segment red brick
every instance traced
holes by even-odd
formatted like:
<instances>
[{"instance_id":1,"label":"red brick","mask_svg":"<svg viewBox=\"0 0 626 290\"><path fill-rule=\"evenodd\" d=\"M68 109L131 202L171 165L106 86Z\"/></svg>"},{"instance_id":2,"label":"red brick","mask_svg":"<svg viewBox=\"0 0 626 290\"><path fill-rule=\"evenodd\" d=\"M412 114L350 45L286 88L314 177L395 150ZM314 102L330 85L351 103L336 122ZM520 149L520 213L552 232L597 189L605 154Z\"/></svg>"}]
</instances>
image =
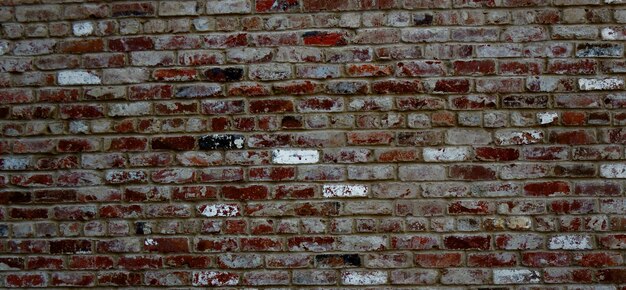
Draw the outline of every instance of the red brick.
<instances>
[{"instance_id":1,"label":"red brick","mask_svg":"<svg viewBox=\"0 0 626 290\"><path fill-rule=\"evenodd\" d=\"M256 3L255 7L257 12L275 12L292 11L300 8L299 1L295 0L281 0L277 1L267 0L256 0Z\"/></svg>"},{"instance_id":2,"label":"red brick","mask_svg":"<svg viewBox=\"0 0 626 290\"><path fill-rule=\"evenodd\" d=\"M83 105L62 105L60 108L61 119L96 119L104 117L104 108L100 105L92 104L88 105L87 104Z\"/></svg>"},{"instance_id":3,"label":"red brick","mask_svg":"<svg viewBox=\"0 0 626 290\"><path fill-rule=\"evenodd\" d=\"M138 37L130 37L110 39L108 40L108 44L109 50L119 52L138 51L149 50L153 48L154 44L152 38L144 36Z\"/></svg>"},{"instance_id":4,"label":"red brick","mask_svg":"<svg viewBox=\"0 0 626 290\"><path fill-rule=\"evenodd\" d=\"M138 2L134 3L116 3L112 5L111 9L113 17L123 17L132 16L137 17L148 16L152 16L156 15L156 8L153 3L147 2Z\"/></svg>"},{"instance_id":5,"label":"red brick","mask_svg":"<svg viewBox=\"0 0 626 290\"><path fill-rule=\"evenodd\" d=\"M444 238L444 244L447 249L461 249L466 250L470 249L485 250L489 250L491 247L490 242L491 244L491 236L469 235L463 236L448 236Z\"/></svg>"},{"instance_id":6,"label":"red brick","mask_svg":"<svg viewBox=\"0 0 626 290\"><path fill-rule=\"evenodd\" d=\"M77 139L62 139L58 141L57 146L57 150L60 152L87 152L96 151L100 149L99 143L95 140L91 139L81 139L75 138Z\"/></svg>"},{"instance_id":7,"label":"red brick","mask_svg":"<svg viewBox=\"0 0 626 290\"><path fill-rule=\"evenodd\" d=\"M153 71L153 78L158 81L187 81L196 80L198 77L198 72L194 69L157 69Z\"/></svg>"},{"instance_id":8,"label":"red brick","mask_svg":"<svg viewBox=\"0 0 626 290\"><path fill-rule=\"evenodd\" d=\"M106 269L112 269L115 263L111 257L103 256L82 256L73 256L69 258L68 267L71 269L89 270Z\"/></svg>"},{"instance_id":9,"label":"red brick","mask_svg":"<svg viewBox=\"0 0 626 290\"><path fill-rule=\"evenodd\" d=\"M61 42L59 45L59 49L60 53L76 54L85 53L93 53L100 52L104 51L104 41L101 39L82 39L80 40L76 40Z\"/></svg>"},{"instance_id":10,"label":"red brick","mask_svg":"<svg viewBox=\"0 0 626 290\"><path fill-rule=\"evenodd\" d=\"M512 148L506 148L484 147L475 148L475 152L476 158L482 161L511 161L519 159L519 150Z\"/></svg>"},{"instance_id":11,"label":"red brick","mask_svg":"<svg viewBox=\"0 0 626 290\"><path fill-rule=\"evenodd\" d=\"M148 139L140 137L120 137L118 138L114 138L110 140L110 145L107 151L119 151L123 152L142 151L146 150Z\"/></svg>"},{"instance_id":12,"label":"red brick","mask_svg":"<svg viewBox=\"0 0 626 290\"><path fill-rule=\"evenodd\" d=\"M267 199L269 196L269 189L265 186L256 186L252 185L254 186L240 187L230 186L226 186L222 187L222 195L227 199L252 200Z\"/></svg>"},{"instance_id":13,"label":"red brick","mask_svg":"<svg viewBox=\"0 0 626 290\"><path fill-rule=\"evenodd\" d=\"M461 266L463 259L463 254L459 253L425 254L418 253L414 255L414 260L415 264L421 267L430 268L445 268L456 267Z\"/></svg>"},{"instance_id":14,"label":"red brick","mask_svg":"<svg viewBox=\"0 0 626 290\"><path fill-rule=\"evenodd\" d=\"M249 111L252 113L275 113L294 112L294 106L291 100L287 100L273 99L271 100L258 100L250 101L249 106Z\"/></svg>"},{"instance_id":15,"label":"red brick","mask_svg":"<svg viewBox=\"0 0 626 290\"><path fill-rule=\"evenodd\" d=\"M529 183L524 186L524 194L531 196L545 196L564 195L568 195L570 192L570 188L569 184L565 182L556 181L554 182L549 182Z\"/></svg>"},{"instance_id":16,"label":"red brick","mask_svg":"<svg viewBox=\"0 0 626 290\"><path fill-rule=\"evenodd\" d=\"M184 253L189 252L189 242L187 238L159 238L149 239L147 238L144 242L144 250L151 252L155 252L167 254L168 253Z\"/></svg>"},{"instance_id":17,"label":"red brick","mask_svg":"<svg viewBox=\"0 0 626 290\"><path fill-rule=\"evenodd\" d=\"M194 137L190 136L180 136L176 137L156 137L151 139L151 148L155 150L172 150L183 151L192 150L195 146L196 141Z\"/></svg>"},{"instance_id":18,"label":"red brick","mask_svg":"<svg viewBox=\"0 0 626 290\"><path fill-rule=\"evenodd\" d=\"M423 93L424 91L423 84L418 80L383 80L379 81L372 82L372 92L379 94L410 94Z\"/></svg>"},{"instance_id":19,"label":"red brick","mask_svg":"<svg viewBox=\"0 0 626 290\"><path fill-rule=\"evenodd\" d=\"M346 45L347 41L343 33L333 32L315 31L305 32L302 36L305 45L318 46L337 46Z\"/></svg>"},{"instance_id":20,"label":"red brick","mask_svg":"<svg viewBox=\"0 0 626 290\"><path fill-rule=\"evenodd\" d=\"M42 269L55 270L59 270L63 269L63 263L64 265L63 259L59 258L36 257L31 257L33 258L28 258L26 262L26 268L30 270L33 269Z\"/></svg>"},{"instance_id":21,"label":"red brick","mask_svg":"<svg viewBox=\"0 0 626 290\"><path fill-rule=\"evenodd\" d=\"M455 75L490 75L496 73L496 66L494 60L472 60L470 61L455 61L452 63L453 69Z\"/></svg>"},{"instance_id":22,"label":"red brick","mask_svg":"<svg viewBox=\"0 0 626 290\"><path fill-rule=\"evenodd\" d=\"M493 168L488 166L474 165L455 165L450 168L450 177L454 179L469 180L492 180L496 179L496 172Z\"/></svg>"},{"instance_id":23,"label":"red brick","mask_svg":"<svg viewBox=\"0 0 626 290\"><path fill-rule=\"evenodd\" d=\"M55 286L60 286L81 287L90 287L95 285L95 274L91 273L92 274L86 273L74 273L71 272L67 273L53 273L51 278L50 285Z\"/></svg>"},{"instance_id":24,"label":"red brick","mask_svg":"<svg viewBox=\"0 0 626 290\"><path fill-rule=\"evenodd\" d=\"M47 284L47 279L45 275L41 273L34 274L28 273L20 273L16 274L10 274L6 276L6 285L9 287L45 287Z\"/></svg>"},{"instance_id":25,"label":"red brick","mask_svg":"<svg viewBox=\"0 0 626 290\"><path fill-rule=\"evenodd\" d=\"M39 91L39 101L46 102L69 102L76 101L79 99L81 92L79 89L43 89Z\"/></svg>"},{"instance_id":26,"label":"red brick","mask_svg":"<svg viewBox=\"0 0 626 290\"><path fill-rule=\"evenodd\" d=\"M486 254L478 253L473 254L469 254L467 258L468 260L468 266L473 267L514 267L517 263L517 256L511 253L484 253Z\"/></svg>"},{"instance_id":27,"label":"red brick","mask_svg":"<svg viewBox=\"0 0 626 290\"><path fill-rule=\"evenodd\" d=\"M559 267L570 266L572 262L572 259L569 253L561 252L528 252L522 254L522 263L524 266L537 267L545 267L549 266L554 267Z\"/></svg>"}]
</instances>

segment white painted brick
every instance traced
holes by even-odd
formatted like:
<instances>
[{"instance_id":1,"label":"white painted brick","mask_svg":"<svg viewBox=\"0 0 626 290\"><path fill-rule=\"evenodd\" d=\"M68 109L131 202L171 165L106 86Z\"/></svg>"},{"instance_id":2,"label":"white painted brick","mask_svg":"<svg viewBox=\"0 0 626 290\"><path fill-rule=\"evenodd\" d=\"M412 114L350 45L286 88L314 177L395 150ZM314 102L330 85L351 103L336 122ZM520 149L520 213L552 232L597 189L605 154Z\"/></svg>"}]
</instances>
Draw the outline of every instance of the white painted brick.
<instances>
[{"instance_id":1,"label":"white painted brick","mask_svg":"<svg viewBox=\"0 0 626 290\"><path fill-rule=\"evenodd\" d=\"M290 64L284 64L274 63L272 64L265 64L251 65L249 68L249 78L253 80L261 80L265 81L274 80L281 80L290 78L292 75L292 70Z\"/></svg>"},{"instance_id":2,"label":"white painted brick","mask_svg":"<svg viewBox=\"0 0 626 290\"><path fill-rule=\"evenodd\" d=\"M588 79L582 78L578 80L580 89L585 91L596 90L611 90L620 89L624 87L624 80L616 78L594 79Z\"/></svg>"},{"instance_id":3,"label":"white painted brick","mask_svg":"<svg viewBox=\"0 0 626 290\"><path fill-rule=\"evenodd\" d=\"M196 6L197 8L197 1L178 1L164 1L160 2L159 15L164 16L176 16L193 15L197 15Z\"/></svg>"},{"instance_id":4,"label":"white painted brick","mask_svg":"<svg viewBox=\"0 0 626 290\"><path fill-rule=\"evenodd\" d=\"M289 149L275 149L272 153L273 163L278 164L308 164L317 163L319 160L319 152L316 150L311 150Z\"/></svg>"},{"instance_id":5,"label":"white painted brick","mask_svg":"<svg viewBox=\"0 0 626 290\"><path fill-rule=\"evenodd\" d=\"M249 13L251 10L251 6L249 0L209 0L206 4L206 13L210 15L213 14L240 14Z\"/></svg>"},{"instance_id":6,"label":"white painted brick","mask_svg":"<svg viewBox=\"0 0 626 290\"><path fill-rule=\"evenodd\" d=\"M213 18L204 17L202 18L194 18L192 21L194 28L198 31L202 31L202 32L211 30L215 28L215 19Z\"/></svg>"},{"instance_id":7,"label":"white painted brick","mask_svg":"<svg viewBox=\"0 0 626 290\"><path fill-rule=\"evenodd\" d=\"M323 197L358 197L367 196L368 191L368 187L365 185L348 185L337 184L333 185L323 185Z\"/></svg>"},{"instance_id":8,"label":"white painted brick","mask_svg":"<svg viewBox=\"0 0 626 290\"><path fill-rule=\"evenodd\" d=\"M601 35L603 40L615 40L619 39L619 32L618 32L611 28L607 27L608 28L603 28L601 31Z\"/></svg>"},{"instance_id":9,"label":"white painted brick","mask_svg":"<svg viewBox=\"0 0 626 290\"><path fill-rule=\"evenodd\" d=\"M93 24L90 22L78 22L73 24L72 28L73 30L73 34L76 36L83 36L90 35L93 33L94 29Z\"/></svg>"},{"instance_id":10,"label":"white painted brick","mask_svg":"<svg viewBox=\"0 0 626 290\"><path fill-rule=\"evenodd\" d=\"M530 130L516 131L504 130L502 131L496 131L495 136L496 140L499 145L520 145L537 143L541 141L544 136L543 132L536 130Z\"/></svg>"},{"instance_id":11,"label":"white painted brick","mask_svg":"<svg viewBox=\"0 0 626 290\"><path fill-rule=\"evenodd\" d=\"M399 166L398 175L399 179L403 181L420 181L441 180L445 180L446 176L446 170L444 166L435 165L427 164L417 164L413 165Z\"/></svg>"},{"instance_id":12,"label":"white painted brick","mask_svg":"<svg viewBox=\"0 0 626 290\"><path fill-rule=\"evenodd\" d=\"M225 275L225 272L205 271L193 271L193 277L192 286L222 286L237 285L239 280L238 276L234 275ZM225 276L229 279L224 280Z\"/></svg>"},{"instance_id":13,"label":"white painted brick","mask_svg":"<svg viewBox=\"0 0 626 290\"><path fill-rule=\"evenodd\" d=\"M59 85L74 85L95 84L100 84L101 80L99 76L87 71L62 71L58 73L58 81Z\"/></svg>"},{"instance_id":14,"label":"white painted brick","mask_svg":"<svg viewBox=\"0 0 626 290\"><path fill-rule=\"evenodd\" d=\"M626 164L602 164L600 167L600 173L601 177L610 178L626 178Z\"/></svg>"},{"instance_id":15,"label":"white painted brick","mask_svg":"<svg viewBox=\"0 0 626 290\"><path fill-rule=\"evenodd\" d=\"M206 205L202 205L198 206L198 210L201 215L208 217L233 217L239 215L239 207L234 204L210 204Z\"/></svg>"},{"instance_id":16,"label":"white painted brick","mask_svg":"<svg viewBox=\"0 0 626 290\"><path fill-rule=\"evenodd\" d=\"M561 235L555 236L550 238L548 248L552 249L577 250L592 249L592 244L590 236L568 235Z\"/></svg>"},{"instance_id":17,"label":"white painted brick","mask_svg":"<svg viewBox=\"0 0 626 290\"><path fill-rule=\"evenodd\" d=\"M510 229L516 230L525 229L530 229L532 226L532 219L528 217L524 216L512 216L514 217L509 217L506 219L507 227Z\"/></svg>"},{"instance_id":18,"label":"white painted brick","mask_svg":"<svg viewBox=\"0 0 626 290\"><path fill-rule=\"evenodd\" d=\"M31 161L31 157L18 157L6 156L0 159L0 170L23 170L27 169L30 165Z\"/></svg>"},{"instance_id":19,"label":"white painted brick","mask_svg":"<svg viewBox=\"0 0 626 290\"><path fill-rule=\"evenodd\" d=\"M542 113L537 113L537 117L539 124L550 124L557 120L558 118L558 114L555 112L540 112Z\"/></svg>"},{"instance_id":20,"label":"white painted brick","mask_svg":"<svg viewBox=\"0 0 626 290\"><path fill-rule=\"evenodd\" d=\"M154 246L158 245L158 242L151 238L147 238L146 240L145 238L144 245L149 246Z\"/></svg>"},{"instance_id":21,"label":"white painted brick","mask_svg":"<svg viewBox=\"0 0 626 290\"><path fill-rule=\"evenodd\" d=\"M387 283L387 273L382 271L351 271L342 273L342 283L345 285L379 285Z\"/></svg>"},{"instance_id":22,"label":"white painted brick","mask_svg":"<svg viewBox=\"0 0 626 290\"><path fill-rule=\"evenodd\" d=\"M71 133L76 134L88 134L89 132L89 124L85 121L81 120L77 120L75 121L71 121L69 124L69 129Z\"/></svg>"},{"instance_id":23,"label":"white painted brick","mask_svg":"<svg viewBox=\"0 0 626 290\"><path fill-rule=\"evenodd\" d=\"M467 147L448 147L444 148L423 148L423 155L424 161L431 162L438 162L461 161L468 160L470 157L470 149Z\"/></svg>"},{"instance_id":24,"label":"white painted brick","mask_svg":"<svg viewBox=\"0 0 626 290\"><path fill-rule=\"evenodd\" d=\"M151 102L134 102L132 103L126 103L108 104L108 112L109 116L134 116L147 115L151 113Z\"/></svg>"},{"instance_id":25,"label":"white painted brick","mask_svg":"<svg viewBox=\"0 0 626 290\"><path fill-rule=\"evenodd\" d=\"M8 41L0 40L0 55L2 55L6 54L9 50L9 43Z\"/></svg>"},{"instance_id":26,"label":"white painted brick","mask_svg":"<svg viewBox=\"0 0 626 290\"><path fill-rule=\"evenodd\" d=\"M493 271L493 279L495 284L517 284L536 283L540 283L540 276L539 272L533 270L523 269L497 269Z\"/></svg>"}]
</instances>

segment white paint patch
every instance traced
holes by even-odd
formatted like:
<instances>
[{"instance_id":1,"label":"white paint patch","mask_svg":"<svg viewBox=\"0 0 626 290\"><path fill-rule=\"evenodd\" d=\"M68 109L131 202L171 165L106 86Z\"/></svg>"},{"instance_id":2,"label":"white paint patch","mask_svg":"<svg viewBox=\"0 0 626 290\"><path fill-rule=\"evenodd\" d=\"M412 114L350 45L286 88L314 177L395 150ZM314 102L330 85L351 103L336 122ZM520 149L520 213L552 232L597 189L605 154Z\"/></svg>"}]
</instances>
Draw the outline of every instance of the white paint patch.
<instances>
[{"instance_id":1,"label":"white paint patch","mask_svg":"<svg viewBox=\"0 0 626 290\"><path fill-rule=\"evenodd\" d=\"M601 31L601 35L603 40L616 40L617 38L617 32L614 30L610 28L603 28Z\"/></svg>"},{"instance_id":2,"label":"white paint patch","mask_svg":"<svg viewBox=\"0 0 626 290\"><path fill-rule=\"evenodd\" d=\"M465 147L448 147L444 148L423 148L423 155L424 161L431 162L438 162L461 161L468 160L471 154L469 148Z\"/></svg>"},{"instance_id":3,"label":"white paint patch","mask_svg":"<svg viewBox=\"0 0 626 290\"><path fill-rule=\"evenodd\" d=\"M6 54L9 50L9 43L5 41L0 41L0 55L2 55Z\"/></svg>"},{"instance_id":4,"label":"white paint patch","mask_svg":"<svg viewBox=\"0 0 626 290\"><path fill-rule=\"evenodd\" d=\"M591 238L590 236L570 235L561 235L555 236L550 238L548 249L552 249L577 250L592 249Z\"/></svg>"},{"instance_id":5,"label":"white paint patch","mask_svg":"<svg viewBox=\"0 0 626 290\"><path fill-rule=\"evenodd\" d=\"M586 79L582 78L578 80L579 84L579 88L586 91L595 90L610 90L621 89L624 85L624 80L616 78L596 79Z\"/></svg>"},{"instance_id":6,"label":"white paint patch","mask_svg":"<svg viewBox=\"0 0 626 290\"><path fill-rule=\"evenodd\" d=\"M604 164L600 166L600 175L601 177L610 178L626 178L626 164Z\"/></svg>"},{"instance_id":7,"label":"white paint patch","mask_svg":"<svg viewBox=\"0 0 626 290\"><path fill-rule=\"evenodd\" d=\"M158 245L158 242L150 238L146 238L144 244L147 246L154 246Z\"/></svg>"},{"instance_id":8,"label":"white paint patch","mask_svg":"<svg viewBox=\"0 0 626 290\"><path fill-rule=\"evenodd\" d=\"M215 25L215 21L211 19L207 18L194 18L192 22L194 26L195 29L199 31L207 31L211 29Z\"/></svg>"},{"instance_id":9,"label":"white paint patch","mask_svg":"<svg viewBox=\"0 0 626 290\"><path fill-rule=\"evenodd\" d=\"M554 122L554 121L558 119L558 114L555 112L544 112L540 113L537 113L537 117L540 124L550 124Z\"/></svg>"},{"instance_id":10,"label":"white paint patch","mask_svg":"<svg viewBox=\"0 0 626 290\"><path fill-rule=\"evenodd\" d=\"M69 128L71 133L77 134L80 133L85 134L89 133L89 128L88 123L82 120L77 120L75 121L71 121L69 124Z\"/></svg>"},{"instance_id":11,"label":"white paint patch","mask_svg":"<svg viewBox=\"0 0 626 290\"><path fill-rule=\"evenodd\" d=\"M95 84L100 84L101 80L99 76L87 71L62 71L58 73L58 81L59 85L74 85Z\"/></svg>"},{"instance_id":12,"label":"white paint patch","mask_svg":"<svg viewBox=\"0 0 626 290\"><path fill-rule=\"evenodd\" d=\"M493 273L494 284L517 284L536 283L540 283L540 276L539 272L533 270L523 269L503 269L499 270L494 270Z\"/></svg>"},{"instance_id":13,"label":"white paint patch","mask_svg":"<svg viewBox=\"0 0 626 290\"><path fill-rule=\"evenodd\" d=\"M242 149L244 144L244 140L240 138L238 138L234 140L233 143L237 149Z\"/></svg>"},{"instance_id":14,"label":"white paint patch","mask_svg":"<svg viewBox=\"0 0 626 290\"><path fill-rule=\"evenodd\" d=\"M184 168L179 168L177 169L172 169L167 171L163 171L159 176L158 178L159 182L164 183L176 183L181 181L182 180L188 180L193 179L194 174L196 170ZM153 178L154 180L154 176L153 174Z\"/></svg>"},{"instance_id":15,"label":"white paint patch","mask_svg":"<svg viewBox=\"0 0 626 290\"><path fill-rule=\"evenodd\" d=\"M75 36L84 36L92 34L94 30L94 25L90 22L79 22L73 24L73 32Z\"/></svg>"},{"instance_id":16,"label":"white paint patch","mask_svg":"<svg viewBox=\"0 0 626 290\"><path fill-rule=\"evenodd\" d=\"M212 204L208 205L202 205L197 208L201 213L201 215L208 217L233 217L239 215L239 209L237 205L231 204Z\"/></svg>"},{"instance_id":17,"label":"white paint patch","mask_svg":"<svg viewBox=\"0 0 626 290\"><path fill-rule=\"evenodd\" d=\"M12 270L16 271L15 270L19 271L20 269L19 267L17 268L12 267L9 265L3 262L0 262L0 270L5 271Z\"/></svg>"},{"instance_id":18,"label":"white paint patch","mask_svg":"<svg viewBox=\"0 0 626 290\"><path fill-rule=\"evenodd\" d=\"M496 132L495 136L497 140L500 145L518 145L531 144L540 142L543 138L543 132L535 130L527 130L523 131L502 131Z\"/></svg>"},{"instance_id":19,"label":"white paint patch","mask_svg":"<svg viewBox=\"0 0 626 290\"><path fill-rule=\"evenodd\" d=\"M205 4L207 4L206 9L206 14L231 14L235 13L238 14L242 14L249 13L251 9L251 6L248 0L210 0Z\"/></svg>"},{"instance_id":20,"label":"white paint patch","mask_svg":"<svg viewBox=\"0 0 626 290\"><path fill-rule=\"evenodd\" d=\"M272 151L273 162L277 164L308 164L317 163L319 160L319 152L316 150L300 150L280 149L276 149Z\"/></svg>"},{"instance_id":21,"label":"white paint patch","mask_svg":"<svg viewBox=\"0 0 626 290\"><path fill-rule=\"evenodd\" d=\"M348 285L379 285L387 283L387 273L382 271L351 271L342 273L342 280L343 284Z\"/></svg>"},{"instance_id":22,"label":"white paint patch","mask_svg":"<svg viewBox=\"0 0 626 290\"><path fill-rule=\"evenodd\" d=\"M365 185L343 185L337 184L339 185L323 185L323 197L358 197L367 196L368 191L368 187Z\"/></svg>"},{"instance_id":23,"label":"white paint patch","mask_svg":"<svg viewBox=\"0 0 626 290\"><path fill-rule=\"evenodd\" d=\"M151 110L151 103L147 102L135 102L131 103L123 103L109 104L108 108L109 116L137 116L150 114Z\"/></svg>"},{"instance_id":24,"label":"white paint patch","mask_svg":"<svg viewBox=\"0 0 626 290\"><path fill-rule=\"evenodd\" d=\"M193 286L219 286L238 285L238 276L234 275L229 275L231 274L225 272L205 271L198 271L193 273Z\"/></svg>"},{"instance_id":25,"label":"white paint patch","mask_svg":"<svg viewBox=\"0 0 626 290\"><path fill-rule=\"evenodd\" d=\"M5 170L24 170L28 168L30 164L31 160L31 158L27 157L5 157L0 159L0 169Z\"/></svg>"},{"instance_id":26,"label":"white paint patch","mask_svg":"<svg viewBox=\"0 0 626 290\"><path fill-rule=\"evenodd\" d=\"M507 225L507 227L514 230L526 229L530 229L532 225L532 221L529 217L519 216L515 216L513 217L509 217L506 219Z\"/></svg>"}]
</instances>

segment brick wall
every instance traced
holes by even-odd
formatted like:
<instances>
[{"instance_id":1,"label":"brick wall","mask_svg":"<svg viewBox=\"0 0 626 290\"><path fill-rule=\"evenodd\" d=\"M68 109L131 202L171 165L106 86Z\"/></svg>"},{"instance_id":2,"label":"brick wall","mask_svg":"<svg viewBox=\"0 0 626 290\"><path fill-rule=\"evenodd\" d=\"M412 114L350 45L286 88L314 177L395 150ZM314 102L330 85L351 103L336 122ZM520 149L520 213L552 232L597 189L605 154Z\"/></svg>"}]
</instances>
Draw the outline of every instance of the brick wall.
<instances>
[{"instance_id":1,"label":"brick wall","mask_svg":"<svg viewBox=\"0 0 626 290\"><path fill-rule=\"evenodd\" d=\"M626 200L624 196L626 125L624 41L626 37L626 0L278 0L122 1L0 0L0 287L216 286L338 289L443 287L482 289L626 289Z\"/></svg>"}]
</instances>

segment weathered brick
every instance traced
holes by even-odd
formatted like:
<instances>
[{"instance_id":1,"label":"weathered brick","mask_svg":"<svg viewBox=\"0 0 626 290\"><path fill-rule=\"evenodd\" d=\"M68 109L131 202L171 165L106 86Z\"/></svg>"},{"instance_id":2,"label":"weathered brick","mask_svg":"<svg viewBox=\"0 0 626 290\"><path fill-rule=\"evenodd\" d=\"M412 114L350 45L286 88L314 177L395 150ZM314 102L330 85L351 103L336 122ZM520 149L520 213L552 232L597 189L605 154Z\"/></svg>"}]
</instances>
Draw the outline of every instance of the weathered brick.
<instances>
[{"instance_id":1,"label":"weathered brick","mask_svg":"<svg viewBox=\"0 0 626 290\"><path fill-rule=\"evenodd\" d=\"M380 0L376 1L284 0L128 1L104 3L70 3L66 1L5 0L0 10L3 38L0 42L0 218L0 270L0 287L15 288L169 287L292 288L464 288L585 289L624 284L625 217L623 146L626 142L626 100L623 75L626 70L622 40L626 40L624 0Z\"/></svg>"}]
</instances>

